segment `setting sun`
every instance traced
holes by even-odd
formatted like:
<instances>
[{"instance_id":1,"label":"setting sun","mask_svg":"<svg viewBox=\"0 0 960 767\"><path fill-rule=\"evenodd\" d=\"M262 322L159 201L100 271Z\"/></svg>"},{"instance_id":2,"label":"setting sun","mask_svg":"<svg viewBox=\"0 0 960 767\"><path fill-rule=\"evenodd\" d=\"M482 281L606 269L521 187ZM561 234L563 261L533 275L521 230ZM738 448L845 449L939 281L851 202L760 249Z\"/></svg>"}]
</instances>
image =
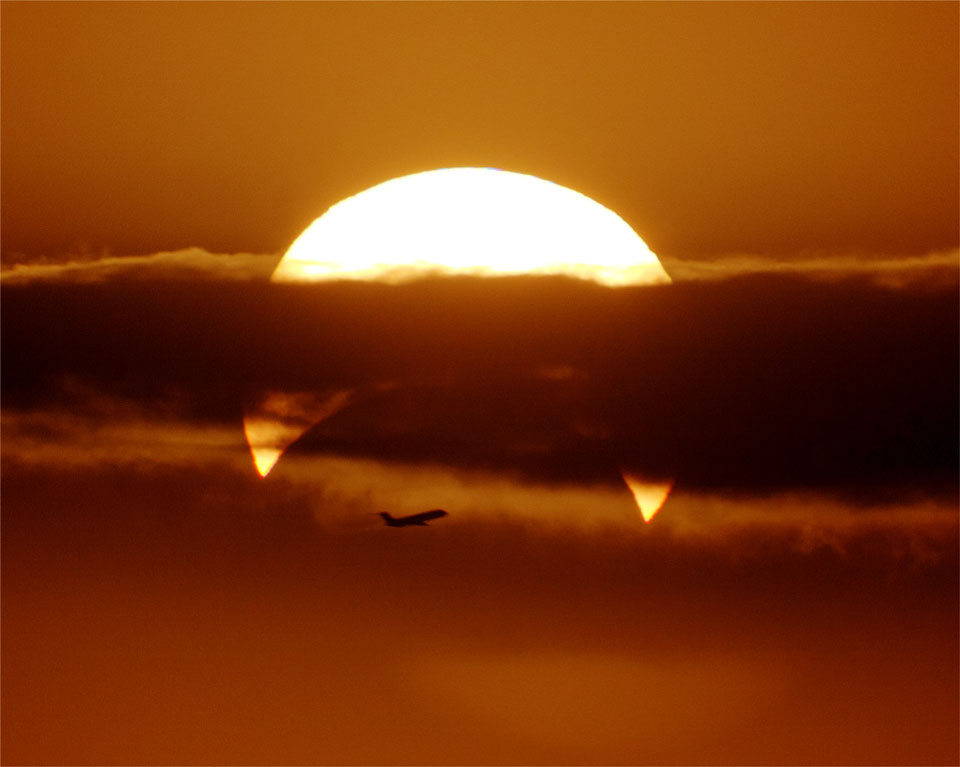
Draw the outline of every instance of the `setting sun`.
<instances>
[{"instance_id":1,"label":"setting sun","mask_svg":"<svg viewBox=\"0 0 960 767\"><path fill-rule=\"evenodd\" d=\"M485 276L526 274L565 275L612 286L665 283L671 281L654 253L620 216L581 193L533 176L488 168L446 168L391 179L337 203L313 223L291 245L273 275L273 281L367 280L399 283L426 276L449 274Z\"/></svg>"},{"instance_id":2,"label":"setting sun","mask_svg":"<svg viewBox=\"0 0 960 767\"><path fill-rule=\"evenodd\" d=\"M7 2L0 0L0 486L0 765L960 765L960 118L960 2Z\"/></svg>"},{"instance_id":3,"label":"setting sun","mask_svg":"<svg viewBox=\"0 0 960 767\"><path fill-rule=\"evenodd\" d=\"M341 201L316 220L293 242L271 276L273 282L320 282L344 280L402 283L425 277L449 275L486 277L514 275L563 275L614 287L672 282L656 256L620 216L579 192L533 176L489 168L463 168L435 169L389 180ZM304 396L274 393L244 414L244 431L257 473L265 478L289 446L329 413L326 407L303 407ZM346 405L338 400L331 413Z\"/></svg>"}]
</instances>

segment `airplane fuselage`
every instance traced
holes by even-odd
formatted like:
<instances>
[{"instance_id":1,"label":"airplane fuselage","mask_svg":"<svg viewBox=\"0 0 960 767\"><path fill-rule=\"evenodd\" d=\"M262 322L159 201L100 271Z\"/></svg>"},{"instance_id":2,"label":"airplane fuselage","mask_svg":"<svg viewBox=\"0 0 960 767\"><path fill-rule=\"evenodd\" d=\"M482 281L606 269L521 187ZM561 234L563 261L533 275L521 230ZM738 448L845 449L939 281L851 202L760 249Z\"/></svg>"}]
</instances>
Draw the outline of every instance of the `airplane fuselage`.
<instances>
[{"instance_id":1,"label":"airplane fuselage","mask_svg":"<svg viewBox=\"0 0 960 767\"><path fill-rule=\"evenodd\" d=\"M429 520L440 518L447 515L446 511L439 509L429 511L397 518L386 512L379 513L387 526L395 527L418 526L426 526Z\"/></svg>"}]
</instances>

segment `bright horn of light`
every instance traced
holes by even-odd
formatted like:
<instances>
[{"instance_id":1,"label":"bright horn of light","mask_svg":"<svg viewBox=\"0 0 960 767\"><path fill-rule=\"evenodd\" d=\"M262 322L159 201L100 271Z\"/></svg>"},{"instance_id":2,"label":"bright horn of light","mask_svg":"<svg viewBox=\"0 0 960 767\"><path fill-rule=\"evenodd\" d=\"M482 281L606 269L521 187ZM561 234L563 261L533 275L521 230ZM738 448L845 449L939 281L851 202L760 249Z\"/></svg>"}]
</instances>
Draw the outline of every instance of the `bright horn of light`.
<instances>
[{"instance_id":1,"label":"bright horn of light","mask_svg":"<svg viewBox=\"0 0 960 767\"><path fill-rule=\"evenodd\" d=\"M244 431L256 470L262 478L267 476L286 449L311 427L350 404L352 392L343 389L325 397L307 393L269 392L260 401L243 419Z\"/></svg>"},{"instance_id":2,"label":"bright horn of light","mask_svg":"<svg viewBox=\"0 0 960 767\"><path fill-rule=\"evenodd\" d=\"M311 224L292 244L270 278L278 282L311 282L341 280L404 282L427 276L451 274L485 276L520 274L565 275L612 286L664 283L671 281L656 257L631 227L613 211L573 190L533 176L486 168L452 168L424 172L389 180L339 202ZM244 430L257 473L265 477L290 445L315 424L350 403L351 392L338 392L324 400L311 394L271 392L244 417Z\"/></svg>"},{"instance_id":3,"label":"bright horn of light","mask_svg":"<svg viewBox=\"0 0 960 767\"><path fill-rule=\"evenodd\" d=\"M671 282L656 256L619 215L576 191L533 176L487 168L451 168L423 172L386 181L335 204L303 232L289 248L271 278L276 281L370 280L396 283L439 274L490 276L518 274L566 275L612 286Z\"/></svg>"},{"instance_id":4,"label":"bright horn of light","mask_svg":"<svg viewBox=\"0 0 960 767\"><path fill-rule=\"evenodd\" d=\"M621 475L633 495L641 516L645 523L649 523L662 507L666 500L674 484L674 480L655 482L646 481L634 475L621 471Z\"/></svg>"}]
</instances>

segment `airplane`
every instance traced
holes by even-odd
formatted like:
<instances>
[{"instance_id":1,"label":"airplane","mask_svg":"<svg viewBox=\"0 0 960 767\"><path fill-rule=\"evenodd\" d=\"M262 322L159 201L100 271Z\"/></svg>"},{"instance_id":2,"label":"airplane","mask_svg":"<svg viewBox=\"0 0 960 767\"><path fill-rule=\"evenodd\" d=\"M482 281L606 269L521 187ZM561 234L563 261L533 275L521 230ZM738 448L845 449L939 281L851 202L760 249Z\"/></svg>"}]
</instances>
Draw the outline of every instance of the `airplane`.
<instances>
[{"instance_id":1,"label":"airplane","mask_svg":"<svg viewBox=\"0 0 960 767\"><path fill-rule=\"evenodd\" d=\"M440 518L447 515L446 511L439 509L433 510L396 518L386 512L379 512L379 514L384 520L387 526L395 527L414 526L426 526L428 520Z\"/></svg>"}]
</instances>

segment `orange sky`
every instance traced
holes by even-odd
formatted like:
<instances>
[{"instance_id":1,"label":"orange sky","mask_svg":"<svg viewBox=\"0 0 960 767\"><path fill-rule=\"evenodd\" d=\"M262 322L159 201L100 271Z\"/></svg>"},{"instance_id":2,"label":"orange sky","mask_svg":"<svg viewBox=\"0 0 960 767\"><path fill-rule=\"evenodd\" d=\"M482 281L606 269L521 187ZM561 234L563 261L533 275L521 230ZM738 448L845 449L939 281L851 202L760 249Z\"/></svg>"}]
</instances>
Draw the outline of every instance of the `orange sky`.
<instances>
[{"instance_id":1,"label":"orange sky","mask_svg":"<svg viewBox=\"0 0 960 767\"><path fill-rule=\"evenodd\" d=\"M1 455L2 763L9 764L957 764L960 671L958 595L958 152L960 8L956 3L2 3ZM444 278L406 284L276 284L267 279L289 242L332 203L393 176L456 165L495 166L547 178L586 194L622 215L663 259L673 284L615 288L558 277ZM242 428L250 404L282 401L290 422L326 411L262 479L254 469ZM624 476L673 485L662 511L643 525ZM442 507L450 515L424 528L387 529L376 515Z\"/></svg>"},{"instance_id":2,"label":"orange sky","mask_svg":"<svg viewBox=\"0 0 960 767\"><path fill-rule=\"evenodd\" d=\"M2 11L3 256L7 261L80 249L143 253L194 245L221 252L277 252L333 202L387 178L435 167L462 165L494 166L539 175L579 190L621 213L657 252L686 256L733 252L863 251L921 253L958 244L958 9L955 3L429 3L133 3L4 3Z\"/></svg>"},{"instance_id":3,"label":"orange sky","mask_svg":"<svg viewBox=\"0 0 960 767\"><path fill-rule=\"evenodd\" d=\"M958 707L956 518L950 509L901 505L887 526L870 510L853 511L839 527L812 497L802 536L792 509L766 525L717 520L699 535L664 512L649 526L584 530L497 516L490 496L472 498L486 514L456 507L449 519L419 529L386 529L364 503L378 479L360 476L354 503L332 494L314 465L261 480L247 470L240 439L232 453L158 440L146 430L104 447L123 462L132 444L152 458L132 465L87 457L54 434L46 458L26 461L14 427L15 447L5 450L3 522L3 761L10 764L892 764L956 764ZM790 499L728 504L764 519ZM909 520L924 513L928 530ZM700 512L706 500L687 499Z\"/></svg>"}]
</instances>

